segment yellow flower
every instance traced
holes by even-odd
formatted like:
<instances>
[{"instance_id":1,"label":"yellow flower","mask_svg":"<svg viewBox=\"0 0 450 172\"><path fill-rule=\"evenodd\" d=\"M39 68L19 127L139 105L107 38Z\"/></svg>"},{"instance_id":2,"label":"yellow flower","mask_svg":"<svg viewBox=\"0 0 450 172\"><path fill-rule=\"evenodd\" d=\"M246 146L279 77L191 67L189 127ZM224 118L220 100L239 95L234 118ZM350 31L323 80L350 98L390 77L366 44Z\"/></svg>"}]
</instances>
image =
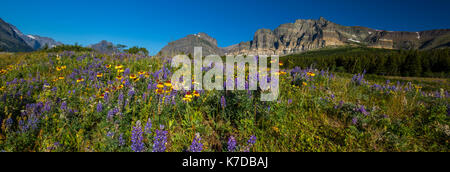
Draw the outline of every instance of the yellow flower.
<instances>
[{"instance_id":1,"label":"yellow flower","mask_svg":"<svg viewBox=\"0 0 450 172\"><path fill-rule=\"evenodd\" d=\"M109 69L111 66L112 65L105 65L105 67Z\"/></svg>"},{"instance_id":2,"label":"yellow flower","mask_svg":"<svg viewBox=\"0 0 450 172\"><path fill-rule=\"evenodd\" d=\"M146 72L141 71L137 73L140 75L144 75L145 73Z\"/></svg>"},{"instance_id":3,"label":"yellow flower","mask_svg":"<svg viewBox=\"0 0 450 172\"><path fill-rule=\"evenodd\" d=\"M172 85L170 81L166 81L164 84L165 86L170 88L171 86L172 88Z\"/></svg>"},{"instance_id":4,"label":"yellow flower","mask_svg":"<svg viewBox=\"0 0 450 172\"><path fill-rule=\"evenodd\" d=\"M158 89L160 89L164 88L164 85L162 83L158 83L157 86Z\"/></svg>"},{"instance_id":5,"label":"yellow flower","mask_svg":"<svg viewBox=\"0 0 450 172\"><path fill-rule=\"evenodd\" d=\"M61 71L63 69L60 67L56 67L57 72L58 71Z\"/></svg>"},{"instance_id":6,"label":"yellow flower","mask_svg":"<svg viewBox=\"0 0 450 172\"><path fill-rule=\"evenodd\" d=\"M192 99L193 97L191 93L190 92L187 92L186 96L185 94L185 98L187 98Z\"/></svg>"},{"instance_id":7,"label":"yellow flower","mask_svg":"<svg viewBox=\"0 0 450 172\"><path fill-rule=\"evenodd\" d=\"M44 88L50 88L50 85L48 84L44 84Z\"/></svg>"},{"instance_id":8,"label":"yellow flower","mask_svg":"<svg viewBox=\"0 0 450 172\"><path fill-rule=\"evenodd\" d=\"M194 90L193 94L195 97L199 97L200 96L199 92L195 91Z\"/></svg>"},{"instance_id":9,"label":"yellow flower","mask_svg":"<svg viewBox=\"0 0 450 172\"><path fill-rule=\"evenodd\" d=\"M187 102L191 102L193 100L189 98L184 97L186 98L183 98L183 101Z\"/></svg>"},{"instance_id":10,"label":"yellow flower","mask_svg":"<svg viewBox=\"0 0 450 172\"><path fill-rule=\"evenodd\" d=\"M157 89L155 92L158 94L163 94L164 92L164 90L162 89Z\"/></svg>"},{"instance_id":11,"label":"yellow flower","mask_svg":"<svg viewBox=\"0 0 450 172\"><path fill-rule=\"evenodd\" d=\"M64 66L61 66L62 71L63 70L66 69L66 68L65 64Z\"/></svg>"},{"instance_id":12,"label":"yellow flower","mask_svg":"<svg viewBox=\"0 0 450 172\"><path fill-rule=\"evenodd\" d=\"M149 78L150 76L151 75L147 72L145 75L146 78Z\"/></svg>"},{"instance_id":13,"label":"yellow flower","mask_svg":"<svg viewBox=\"0 0 450 172\"><path fill-rule=\"evenodd\" d=\"M281 61L279 64L279 66L283 66L284 65Z\"/></svg>"},{"instance_id":14,"label":"yellow flower","mask_svg":"<svg viewBox=\"0 0 450 172\"><path fill-rule=\"evenodd\" d=\"M57 79L62 80L64 80L65 77L63 76L61 76Z\"/></svg>"},{"instance_id":15,"label":"yellow flower","mask_svg":"<svg viewBox=\"0 0 450 172\"><path fill-rule=\"evenodd\" d=\"M316 74L312 72L308 72L307 75L310 76L314 77L315 75Z\"/></svg>"},{"instance_id":16,"label":"yellow flower","mask_svg":"<svg viewBox=\"0 0 450 172\"><path fill-rule=\"evenodd\" d=\"M122 65L119 65L115 66L115 69L122 69L124 67Z\"/></svg>"},{"instance_id":17,"label":"yellow flower","mask_svg":"<svg viewBox=\"0 0 450 172\"><path fill-rule=\"evenodd\" d=\"M124 71L124 69L119 69L118 68L117 73L123 73Z\"/></svg>"},{"instance_id":18,"label":"yellow flower","mask_svg":"<svg viewBox=\"0 0 450 172\"><path fill-rule=\"evenodd\" d=\"M305 82L301 83L304 85L302 86L307 86L307 83Z\"/></svg>"},{"instance_id":19,"label":"yellow flower","mask_svg":"<svg viewBox=\"0 0 450 172\"><path fill-rule=\"evenodd\" d=\"M131 80L132 78L133 80L137 78L137 76L135 74L132 74L129 76Z\"/></svg>"},{"instance_id":20,"label":"yellow flower","mask_svg":"<svg viewBox=\"0 0 450 172\"><path fill-rule=\"evenodd\" d=\"M99 78L103 77L103 74L101 73L97 73L97 78Z\"/></svg>"},{"instance_id":21,"label":"yellow flower","mask_svg":"<svg viewBox=\"0 0 450 172\"><path fill-rule=\"evenodd\" d=\"M0 69L0 74L4 74L7 73L7 70L3 69L1 71Z\"/></svg>"},{"instance_id":22,"label":"yellow flower","mask_svg":"<svg viewBox=\"0 0 450 172\"><path fill-rule=\"evenodd\" d=\"M124 77L120 76L117 76L116 79L118 80L120 80Z\"/></svg>"},{"instance_id":23,"label":"yellow flower","mask_svg":"<svg viewBox=\"0 0 450 172\"><path fill-rule=\"evenodd\" d=\"M75 82L80 83L78 82L83 82L85 80L82 78L80 78Z\"/></svg>"},{"instance_id":24,"label":"yellow flower","mask_svg":"<svg viewBox=\"0 0 450 172\"><path fill-rule=\"evenodd\" d=\"M122 89L124 86L123 85L119 85L118 88L118 89Z\"/></svg>"}]
</instances>

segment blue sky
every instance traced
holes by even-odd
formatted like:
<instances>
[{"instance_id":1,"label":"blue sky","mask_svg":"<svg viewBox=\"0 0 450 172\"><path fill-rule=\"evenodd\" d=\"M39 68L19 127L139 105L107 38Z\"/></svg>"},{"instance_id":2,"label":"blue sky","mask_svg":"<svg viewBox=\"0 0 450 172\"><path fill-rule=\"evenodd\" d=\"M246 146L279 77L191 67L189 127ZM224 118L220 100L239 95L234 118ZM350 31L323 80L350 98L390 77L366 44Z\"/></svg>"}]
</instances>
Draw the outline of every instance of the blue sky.
<instances>
[{"instance_id":1,"label":"blue sky","mask_svg":"<svg viewBox=\"0 0 450 172\"><path fill-rule=\"evenodd\" d=\"M68 44L78 43L84 45L88 45L104 40L131 46L135 45L146 47L153 55L169 42L197 32L205 32L218 40L219 46L223 47L252 39L255 31L260 28L266 28L273 29L284 23L291 23L298 19L317 19L321 16L336 23L351 26L364 26L376 29L399 31L416 31L445 28L450 28L450 0L311 0L307 1L297 0L162 0L155 1L149 0L110 0L106 1L86 0L2 0L0 8L0 18L16 26L24 33L51 37L58 41Z\"/></svg>"}]
</instances>

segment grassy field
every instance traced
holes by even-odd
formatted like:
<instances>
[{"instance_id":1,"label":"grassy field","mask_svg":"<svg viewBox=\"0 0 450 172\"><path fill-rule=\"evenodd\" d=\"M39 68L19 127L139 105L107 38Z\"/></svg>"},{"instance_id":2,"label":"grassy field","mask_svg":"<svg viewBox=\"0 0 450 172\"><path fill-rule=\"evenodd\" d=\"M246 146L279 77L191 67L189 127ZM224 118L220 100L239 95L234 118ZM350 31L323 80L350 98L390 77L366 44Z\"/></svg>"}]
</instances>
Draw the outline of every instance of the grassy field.
<instances>
[{"instance_id":1,"label":"grassy field","mask_svg":"<svg viewBox=\"0 0 450 172\"><path fill-rule=\"evenodd\" d=\"M89 152L94 151L176 152L187 151L220 152L246 151L257 152L276 152L373 151L449 151L450 130L449 126L450 110L447 79L411 78L339 73L302 68L293 68L280 73L280 96L277 102L261 102L259 98L261 91L174 91L167 82L173 72L168 59L126 54L106 55L91 53L62 52L58 53L34 52L36 53L0 54L0 119L1 123L0 142L0 151L71 151Z\"/></svg>"}]
</instances>

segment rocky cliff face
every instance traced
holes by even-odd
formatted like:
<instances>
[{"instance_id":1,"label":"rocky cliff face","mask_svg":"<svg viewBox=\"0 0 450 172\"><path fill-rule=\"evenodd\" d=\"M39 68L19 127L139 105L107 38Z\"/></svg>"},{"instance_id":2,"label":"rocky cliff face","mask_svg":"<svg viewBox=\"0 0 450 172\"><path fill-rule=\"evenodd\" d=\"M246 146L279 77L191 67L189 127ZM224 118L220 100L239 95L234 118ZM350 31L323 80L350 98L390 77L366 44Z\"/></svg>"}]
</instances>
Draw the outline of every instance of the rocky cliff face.
<instances>
[{"instance_id":1,"label":"rocky cliff face","mask_svg":"<svg viewBox=\"0 0 450 172\"><path fill-rule=\"evenodd\" d=\"M256 32L252 41L240 43L223 49L225 54L236 55L240 54L271 55L284 55L303 52L326 47L331 47L349 45L366 46L375 48L398 49L428 49L445 47L449 47L450 39L450 29L418 32L396 32L376 30L364 27L354 26L344 26L334 23L323 18L316 20L298 20L294 23L283 24L274 30L265 29L261 29Z\"/></svg>"},{"instance_id":2,"label":"rocky cliff face","mask_svg":"<svg viewBox=\"0 0 450 172\"><path fill-rule=\"evenodd\" d=\"M204 56L211 55L211 54L216 55L222 55L224 54L222 49L220 49L217 45L217 40L211 37L205 33L197 33L199 34L195 34L189 35L183 38L170 43L166 46L162 48L162 49L158 54L158 55L168 57L172 57L179 54L192 54L193 56L194 47L202 47L203 53Z\"/></svg>"},{"instance_id":3,"label":"rocky cliff face","mask_svg":"<svg viewBox=\"0 0 450 172\"><path fill-rule=\"evenodd\" d=\"M24 34L12 24L7 23L0 18L0 50L13 52L22 51L30 51L42 49L46 46L49 48L63 44L55 41L51 38L38 36L39 35L26 35Z\"/></svg>"},{"instance_id":4,"label":"rocky cliff face","mask_svg":"<svg viewBox=\"0 0 450 172\"><path fill-rule=\"evenodd\" d=\"M1 19L0 20L0 52L10 52L27 51L31 51L33 50L21 37L12 26Z\"/></svg>"},{"instance_id":5,"label":"rocky cliff face","mask_svg":"<svg viewBox=\"0 0 450 172\"><path fill-rule=\"evenodd\" d=\"M96 51L100 53L110 54L119 51L117 47L111 42L105 41L107 40L103 40L99 42L100 43L90 45L87 47L91 48Z\"/></svg>"}]
</instances>

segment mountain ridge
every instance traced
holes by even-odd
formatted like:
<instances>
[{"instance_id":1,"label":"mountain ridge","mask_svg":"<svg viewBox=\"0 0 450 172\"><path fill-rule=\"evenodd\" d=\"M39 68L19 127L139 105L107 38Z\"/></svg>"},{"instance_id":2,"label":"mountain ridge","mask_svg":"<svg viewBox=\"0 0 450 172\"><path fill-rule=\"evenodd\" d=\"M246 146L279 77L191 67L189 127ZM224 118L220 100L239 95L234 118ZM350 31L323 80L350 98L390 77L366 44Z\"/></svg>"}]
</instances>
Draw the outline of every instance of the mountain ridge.
<instances>
[{"instance_id":1,"label":"mountain ridge","mask_svg":"<svg viewBox=\"0 0 450 172\"><path fill-rule=\"evenodd\" d=\"M163 48L158 55L165 56L175 55L180 53L187 54L192 54L194 46L202 46L204 50L204 55L214 54L221 55L237 55L242 54L246 55L250 54L257 55L285 55L294 54L329 47L354 46L363 46L371 48L398 49L417 49L422 50L438 48L450 47L450 29L443 29L429 30L417 32L379 30L361 26L346 26L334 23L322 17L318 19L299 19L292 23L288 23L282 24L273 30L263 28L256 31L254 35L253 40L241 42L227 47L217 47L217 41L206 45L199 43L199 40L194 40L192 36L198 34L193 34L172 42ZM208 36L207 39L215 39Z\"/></svg>"}]
</instances>

